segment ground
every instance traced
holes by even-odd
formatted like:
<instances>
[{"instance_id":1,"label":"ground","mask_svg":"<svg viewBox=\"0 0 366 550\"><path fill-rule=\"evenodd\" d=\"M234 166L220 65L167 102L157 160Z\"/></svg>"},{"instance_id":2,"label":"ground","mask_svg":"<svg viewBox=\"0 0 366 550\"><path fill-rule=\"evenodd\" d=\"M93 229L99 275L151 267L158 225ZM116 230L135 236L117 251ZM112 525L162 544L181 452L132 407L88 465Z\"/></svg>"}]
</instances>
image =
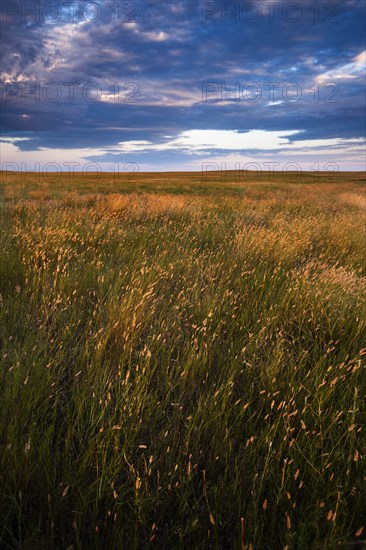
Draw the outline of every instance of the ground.
<instances>
[{"instance_id":1,"label":"ground","mask_svg":"<svg viewBox=\"0 0 366 550\"><path fill-rule=\"evenodd\" d=\"M0 546L11 549L58 548L209 548L258 549L361 548L365 541L366 379L365 369L366 341L366 191L364 178L358 173L253 175L249 173L195 174L74 175L68 176L2 173L1 198L0 331L1 340L0 497Z\"/></svg>"}]
</instances>

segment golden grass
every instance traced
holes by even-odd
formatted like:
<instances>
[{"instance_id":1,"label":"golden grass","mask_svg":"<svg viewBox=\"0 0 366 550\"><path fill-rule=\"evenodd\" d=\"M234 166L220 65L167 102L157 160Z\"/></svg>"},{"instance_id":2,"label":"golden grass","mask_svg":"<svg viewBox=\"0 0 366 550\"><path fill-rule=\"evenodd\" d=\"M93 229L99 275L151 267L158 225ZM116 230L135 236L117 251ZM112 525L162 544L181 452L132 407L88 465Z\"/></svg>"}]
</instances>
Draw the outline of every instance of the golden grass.
<instances>
[{"instance_id":1,"label":"golden grass","mask_svg":"<svg viewBox=\"0 0 366 550\"><path fill-rule=\"evenodd\" d=\"M306 174L293 183L265 179L203 183L197 174L141 175L133 182L112 182L109 175L93 185L85 181L40 185L30 174L20 183L13 174L2 186L1 207L0 317L2 414L0 418L0 544L6 548L278 548L341 548L364 545L364 495L366 447L364 428L366 420L366 263L362 181L359 175L343 175L314 184Z\"/></svg>"},{"instance_id":2,"label":"golden grass","mask_svg":"<svg viewBox=\"0 0 366 550\"><path fill-rule=\"evenodd\" d=\"M352 206L354 206L362 209L366 209L366 193L362 195L358 194L350 193L341 193L339 197L341 201Z\"/></svg>"}]
</instances>

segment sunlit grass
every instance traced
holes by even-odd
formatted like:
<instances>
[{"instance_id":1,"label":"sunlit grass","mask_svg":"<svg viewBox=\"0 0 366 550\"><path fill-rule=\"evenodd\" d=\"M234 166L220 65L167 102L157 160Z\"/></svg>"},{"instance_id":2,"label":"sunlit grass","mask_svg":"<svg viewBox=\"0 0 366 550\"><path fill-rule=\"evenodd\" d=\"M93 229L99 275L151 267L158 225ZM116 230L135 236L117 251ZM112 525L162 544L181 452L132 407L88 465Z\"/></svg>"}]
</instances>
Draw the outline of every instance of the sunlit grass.
<instances>
[{"instance_id":1,"label":"sunlit grass","mask_svg":"<svg viewBox=\"0 0 366 550\"><path fill-rule=\"evenodd\" d=\"M307 174L291 183L259 179L241 182L200 181L198 175L154 175L116 184L109 176L92 185L81 178L72 187L65 179L53 185L7 175L2 184L0 296L2 414L0 418L1 546L5 548L200 548L310 548L361 547L365 539L366 373L366 260L365 191L360 175L338 174L315 184Z\"/></svg>"}]
</instances>

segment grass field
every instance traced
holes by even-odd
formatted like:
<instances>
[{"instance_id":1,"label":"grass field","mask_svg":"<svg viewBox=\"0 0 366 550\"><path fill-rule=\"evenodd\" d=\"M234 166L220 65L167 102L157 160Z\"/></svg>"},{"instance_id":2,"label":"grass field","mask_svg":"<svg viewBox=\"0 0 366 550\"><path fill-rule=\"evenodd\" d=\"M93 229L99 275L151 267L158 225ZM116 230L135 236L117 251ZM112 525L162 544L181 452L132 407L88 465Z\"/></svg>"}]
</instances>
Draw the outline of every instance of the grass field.
<instances>
[{"instance_id":1,"label":"grass field","mask_svg":"<svg viewBox=\"0 0 366 550\"><path fill-rule=\"evenodd\" d=\"M366 187L360 173L321 174L318 182L313 174L235 177L210 174L204 182L200 174L139 174L116 181L110 175L67 178L39 182L35 175L2 174L1 196L0 324L1 328L0 505L0 546L5 549L176 549L260 549L365 548L366 527L366 252Z\"/></svg>"}]
</instances>

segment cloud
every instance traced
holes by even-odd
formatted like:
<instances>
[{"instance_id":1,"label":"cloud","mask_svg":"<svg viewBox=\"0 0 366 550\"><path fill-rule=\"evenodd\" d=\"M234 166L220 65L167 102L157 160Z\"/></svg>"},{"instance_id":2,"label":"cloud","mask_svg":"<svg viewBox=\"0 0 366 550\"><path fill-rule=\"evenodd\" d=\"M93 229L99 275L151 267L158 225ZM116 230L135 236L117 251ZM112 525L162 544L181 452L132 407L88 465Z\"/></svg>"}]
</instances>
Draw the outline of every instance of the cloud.
<instances>
[{"instance_id":1,"label":"cloud","mask_svg":"<svg viewBox=\"0 0 366 550\"><path fill-rule=\"evenodd\" d=\"M289 141L288 137L302 134L303 130L272 131L258 130L251 130L247 132L240 132L236 130L189 130L182 133L175 138L162 142L155 143L148 141L128 141L119 143L117 147L111 147L110 150L119 153L178 150L187 153L195 153L199 154L203 151L211 150L252 151L300 150L304 151L325 148L329 150L345 146L358 144L362 146L365 142L364 138L347 139L339 138Z\"/></svg>"},{"instance_id":2,"label":"cloud","mask_svg":"<svg viewBox=\"0 0 366 550\"><path fill-rule=\"evenodd\" d=\"M329 81L336 80L343 80L359 78L364 78L365 73L366 69L366 50L356 55L351 63L344 64L330 70L320 75L315 79L319 82Z\"/></svg>"},{"instance_id":3,"label":"cloud","mask_svg":"<svg viewBox=\"0 0 366 550\"><path fill-rule=\"evenodd\" d=\"M364 82L361 77L365 62L364 41L365 10L362 1L331 2L338 7L337 17L330 22L323 21L329 12L320 5L319 22L314 24L314 0L301 1L302 17L296 24L285 20L280 2L274 2L275 21L269 21L268 8L256 22L217 18L207 22L202 19L202 2L163 3L152 0L136 0L132 3L118 3L121 12L116 17L116 3L112 0L98 1L101 17L92 21L83 16L83 4L75 1L75 22L70 21L67 8L62 8L62 20L52 23L29 16L25 22L20 15L24 2L12 2L19 7L18 13L3 17L1 49L3 72L0 79L5 97L1 115L2 133L6 139L17 139L5 153L20 158L32 152L46 161L53 151L58 158L61 150L66 158L84 154L93 158L131 157L140 160L149 158L147 164L175 162L179 166L195 158L227 151L251 150L254 154L272 154L286 149L289 155L307 155L309 151L336 151L343 147L349 151L351 141L363 137ZM264 94L259 102L231 101L202 102L202 87L205 82L220 82L230 91L238 82L241 86L259 83ZM292 103L282 96L282 86L295 81L303 92L299 101ZM45 85L51 81L63 89L61 100L53 103L44 96ZM96 102L83 95L84 87L94 83L103 91ZM39 83L42 92L37 100L29 92L25 102L20 85L30 86ZM327 101L327 83L336 81L339 86L334 102ZM71 102L64 83L78 83ZM268 100L268 85L278 83L274 100ZM125 98L132 90L131 83L136 91L130 101ZM319 98L314 98L314 86L319 85ZM48 0L38 0L42 12ZM122 92L116 101L116 84ZM291 136L288 129L299 129ZM37 3L29 0L29 9ZM132 18L131 4L135 13Z\"/></svg>"},{"instance_id":4,"label":"cloud","mask_svg":"<svg viewBox=\"0 0 366 550\"><path fill-rule=\"evenodd\" d=\"M154 42L163 42L169 39L168 33L161 31L144 31L140 30L138 24L135 22L122 23L124 28L132 31L136 35L141 38L147 40Z\"/></svg>"},{"instance_id":5,"label":"cloud","mask_svg":"<svg viewBox=\"0 0 366 550\"><path fill-rule=\"evenodd\" d=\"M281 132L257 130L251 130L248 132L240 132L237 130L190 130L181 133L175 138L162 143L154 143L147 141L139 141L121 142L119 152L155 151L179 150L189 153L198 153L209 150L251 150L255 149L262 150L274 150L280 148L289 143L287 136L291 136L297 134L302 131L296 130L290 130Z\"/></svg>"},{"instance_id":6,"label":"cloud","mask_svg":"<svg viewBox=\"0 0 366 550\"><path fill-rule=\"evenodd\" d=\"M0 143L15 143L29 140L29 138L22 137L24 138L18 137L0 137Z\"/></svg>"}]
</instances>

